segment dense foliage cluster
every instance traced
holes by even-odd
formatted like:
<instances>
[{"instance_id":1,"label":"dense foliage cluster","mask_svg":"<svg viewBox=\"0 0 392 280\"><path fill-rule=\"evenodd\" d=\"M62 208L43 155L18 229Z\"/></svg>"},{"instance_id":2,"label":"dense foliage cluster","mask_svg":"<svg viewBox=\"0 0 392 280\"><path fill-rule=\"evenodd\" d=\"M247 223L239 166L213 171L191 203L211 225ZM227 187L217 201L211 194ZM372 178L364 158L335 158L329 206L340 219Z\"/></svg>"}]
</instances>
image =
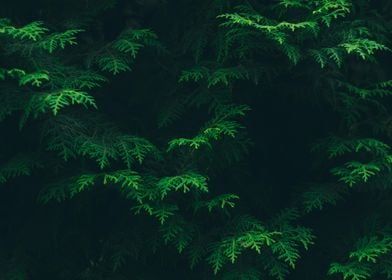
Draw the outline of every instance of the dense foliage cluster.
<instances>
[{"instance_id":1,"label":"dense foliage cluster","mask_svg":"<svg viewBox=\"0 0 392 280\"><path fill-rule=\"evenodd\" d=\"M277 0L273 1L201 0L167 1L162 0L30 1L15 0L2 2L0 14L0 131L0 280L59 279L221 279L225 280L290 279L342 279L347 280L392 279L392 138L390 44L392 6L389 0Z\"/></svg>"}]
</instances>

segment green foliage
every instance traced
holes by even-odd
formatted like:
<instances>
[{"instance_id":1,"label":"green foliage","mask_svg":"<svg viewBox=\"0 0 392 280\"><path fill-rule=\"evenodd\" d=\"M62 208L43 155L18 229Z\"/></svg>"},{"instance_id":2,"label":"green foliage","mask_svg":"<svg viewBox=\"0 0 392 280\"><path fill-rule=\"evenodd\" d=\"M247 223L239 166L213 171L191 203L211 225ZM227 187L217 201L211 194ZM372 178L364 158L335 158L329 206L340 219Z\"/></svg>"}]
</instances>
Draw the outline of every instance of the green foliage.
<instances>
[{"instance_id":1,"label":"green foliage","mask_svg":"<svg viewBox=\"0 0 392 280\"><path fill-rule=\"evenodd\" d=\"M301 227L291 228L293 227L284 227L282 233L282 238L281 238L271 246L273 253L278 255L278 259L283 261L288 264L291 268L295 268L297 262L300 257L298 246L302 245L304 249L308 249L310 245L314 244L313 240L314 240L315 236L311 232L309 229Z\"/></svg>"},{"instance_id":2,"label":"green foliage","mask_svg":"<svg viewBox=\"0 0 392 280\"><path fill-rule=\"evenodd\" d=\"M374 163L365 163L357 162L351 161L353 162L347 162L344 167L333 168L332 172L333 174L340 177L340 180L344 182L350 186L350 187L359 182L359 181L363 181L365 184L370 178L382 170Z\"/></svg>"},{"instance_id":3,"label":"green foliage","mask_svg":"<svg viewBox=\"0 0 392 280\"><path fill-rule=\"evenodd\" d=\"M21 77L19 81L19 84L22 86L30 84L34 86L40 87L41 86L43 82L51 80L50 79L48 73L44 72L36 72L34 73L26 74Z\"/></svg>"},{"instance_id":4,"label":"green foliage","mask_svg":"<svg viewBox=\"0 0 392 280\"><path fill-rule=\"evenodd\" d=\"M41 41L39 45L42 49L46 50L50 53L51 53L58 49L64 49L69 45L76 45L76 35L84 30L78 29L71 29L69 30L64 31L66 32L58 33L53 33L48 36L48 37Z\"/></svg>"},{"instance_id":5,"label":"green foliage","mask_svg":"<svg viewBox=\"0 0 392 280\"><path fill-rule=\"evenodd\" d=\"M28 176L32 174L33 169L38 168L43 166L36 158L32 156L22 155L16 155L5 163L0 166L0 183L4 183L13 178L21 176Z\"/></svg>"},{"instance_id":6,"label":"green foliage","mask_svg":"<svg viewBox=\"0 0 392 280\"><path fill-rule=\"evenodd\" d=\"M342 274L344 279L373 279L374 275L385 274L389 280L388 270L390 258L390 253L392 249L392 241L389 229L385 230L381 230L378 234L374 233L371 235L360 238L357 242L354 250L349 253L349 261L343 264L339 263L332 263L329 270L329 274Z\"/></svg>"},{"instance_id":7,"label":"green foliage","mask_svg":"<svg viewBox=\"0 0 392 280\"><path fill-rule=\"evenodd\" d=\"M392 247L392 240L390 236L386 236L380 239L376 236L369 237L365 237L359 240L356 247L356 251L350 253L349 258L356 258L360 263L363 259L364 261L376 263L376 258L391 251Z\"/></svg>"},{"instance_id":8,"label":"green foliage","mask_svg":"<svg viewBox=\"0 0 392 280\"><path fill-rule=\"evenodd\" d=\"M360 182L366 183L371 178L381 171L389 171L391 159L390 156L390 147L386 144L376 139L350 139L348 140L336 138L329 138L323 143L316 146L317 147L326 147L329 158L341 157L347 154L367 154L368 162L362 162L354 160L346 162L343 166L339 166L332 169L331 172L335 175L339 177L339 180L344 182L350 186L352 186Z\"/></svg>"},{"instance_id":9,"label":"green foliage","mask_svg":"<svg viewBox=\"0 0 392 280\"><path fill-rule=\"evenodd\" d=\"M108 55L104 56L101 56L98 60L98 64L100 68L104 71L106 71L110 72L114 75L118 74L122 72L131 70L131 69L128 64L129 64L129 60L127 57Z\"/></svg>"},{"instance_id":10,"label":"green foliage","mask_svg":"<svg viewBox=\"0 0 392 280\"><path fill-rule=\"evenodd\" d=\"M132 136L122 135L114 135L110 134L104 134L100 140L89 137L84 138L82 135L81 139L80 150L76 151L82 155L87 156L95 160L101 169L108 166L110 164L110 160L114 160L120 157L129 168L134 161L141 163L147 154L156 151L155 147L145 139Z\"/></svg>"},{"instance_id":11,"label":"green foliage","mask_svg":"<svg viewBox=\"0 0 392 280\"><path fill-rule=\"evenodd\" d=\"M164 241L167 245L170 241L170 243L174 243L174 244L177 249L179 253L182 253L189 245L193 238L192 238L195 232L195 230L191 224L184 222L186 221L173 219L164 225L159 229L162 233Z\"/></svg>"},{"instance_id":12,"label":"green foliage","mask_svg":"<svg viewBox=\"0 0 392 280\"><path fill-rule=\"evenodd\" d=\"M254 251L260 254L263 248L271 246L275 241L275 237L279 235L279 232L269 231L258 221L248 216L238 217L234 224L234 228L230 228L227 235L222 238L219 242L212 245L209 256L207 260L211 265L215 274L220 271L223 265L228 262L234 263L242 252L247 249Z\"/></svg>"},{"instance_id":13,"label":"green foliage","mask_svg":"<svg viewBox=\"0 0 392 280\"><path fill-rule=\"evenodd\" d=\"M348 13L349 15L352 5L350 1L342 0L337 0L329 1L323 0L325 1L320 1L317 3L317 7L313 12L313 14L318 15L316 16L320 17L321 21L328 26L330 26L332 21L340 17L345 17Z\"/></svg>"},{"instance_id":14,"label":"green foliage","mask_svg":"<svg viewBox=\"0 0 392 280\"><path fill-rule=\"evenodd\" d=\"M4 4L3 15L11 19L0 19L0 127L0 180L2 197L0 231L0 279L154 279L158 278L247 280L266 279L343 279L347 280L392 279L391 185L392 171L390 97L392 90L389 67L391 21L387 18L392 9L389 2L340 0L218 1L188 0L183 3L160 1L73 0L63 6L58 3ZM308 147L318 137L323 138L314 145L313 154L308 156Z\"/></svg>"},{"instance_id":15,"label":"green foliage","mask_svg":"<svg viewBox=\"0 0 392 280\"><path fill-rule=\"evenodd\" d=\"M130 29L124 31L112 42L100 50L98 54L95 58L100 69L109 72L114 75L131 70L131 64L136 58L141 49L147 46L160 47L159 43L157 41L157 36L150 29Z\"/></svg>"},{"instance_id":16,"label":"green foliage","mask_svg":"<svg viewBox=\"0 0 392 280\"><path fill-rule=\"evenodd\" d=\"M244 80L249 79L249 73L244 69L240 67L222 68L211 70L205 67L197 67L187 70L183 70L179 78L179 82L187 82L191 81L195 82L204 81L207 85L207 87L211 87L221 85L225 86L229 86L233 82L237 80Z\"/></svg>"},{"instance_id":17,"label":"green foliage","mask_svg":"<svg viewBox=\"0 0 392 280\"><path fill-rule=\"evenodd\" d=\"M153 217L157 218L161 225L162 225L166 222L168 218L174 216L176 211L179 209L176 205L166 204L159 204L155 206L152 206L148 204L144 203L145 204L140 204L134 207L133 210L134 210L136 214L140 214L142 210L151 216L155 216Z\"/></svg>"},{"instance_id":18,"label":"green foliage","mask_svg":"<svg viewBox=\"0 0 392 280\"><path fill-rule=\"evenodd\" d=\"M44 34L48 32L49 30L45 27L44 26L43 22L38 21L30 23L26 25L21 27L17 27L13 26L9 20L5 19L1 19L0 24L1 29L0 30L0 34L4 34L9 36L13 38L14 39L22 39L20 40L27 39L35 41L36 41L42 38Z\"/></svg>"},{"instance_id":19,"label":"green foliage","mask_svg":"<svg viewBox=\"0 0 392 280\"><path fill-rule=\"evenodd\" d=\"M349 263L344 265L336 263L333 263L329 271L329 274L335 274L339 273L343 274L343 279L354 280L358 280L369 279L371 275L369 274L370 269L365 265L366 266L357 266L354 264Z\"/></svg>"},{"instance_id":20,"label":"green foliage","mask_svg":"<svg viewBox=\"0 0 392 280\"><path fill-rule=\"evenodd\" d=\"M132 170L117 170L109 173L87 174L72 177L51 185L50 185L40 193L39 200L40 201L45 204L54 201L60 202L72 198L77 195L88 190L95 185L100 183L103 185L114 184L123 189L133 190L137 190L141 182L141 176Z\"/></svg>"},{"instance_id":21,"label":"green foliage","mask_svg":"<svg viewBox=\"0 0 392 280\"><path fill-rule=\"evenodd\" d=\"M146 44L157 39L157 37L151 30L145 29L141 29L137 30L130 30L123 32L117 40L113 44L113 48L123 53L129 53L133 59L135 59L140 49Z\"/></svg>"},{"instance_id":22,"label":"green foliage","mask_svg":"<svg viewBox=\"0 0 392 280\"><path fill-rule=\"evenodd\" d=\"M142 177L135 172L130 170L117 170L117 171L107 174L104 175L103 179L103 183L106 184L112 183L114 184L118 184L123 188L127 188L138 189L140 184L141 178Z\"/></svg>"},{"instance_id":23,"label":"green foliage","mask_svg":"<svg viewBox=\"0 0 392 280\"><path fill-rule=\"evenodd\" d=\"M338 188L342 186L326 185L322 185L320 186L313 186L302 194L302 203L304 208L306 212L310 212L317 209L322 210L325 205L336 205L338 201L342 200L341 189Z\"/></svg>"},{"instance_id":24,"label":"green foliage","mask_svg":"<svg viewBox=\"0 0 392 280\"><path fill-rule=\"evenodd\" d=\"M277 260L281 260L293 268L295 268L295 264L300 257L298 247L301 244L306 250L310 244L313 244L314 237L308 229L299 227L295 228L288 226L281 227L278 232L269 230L257 220L249 216L243 216L236 219L233 224L228 230L228 234L224 236L220 242L213 245L210 249L210 253L208 260L216 274L221 269L223 265L228 262L235 263L244 250L250 250L255 252L259 255L265 251L270 249L271 257ZM282 265L280 273L276 271L277 267L275 266L266 265L265 268L269 270L271 275L284 275L286 268Z\"/></svg>"},{"instance_id":25,"label":"green foliage","mask_svg":"<svg viewBox=\"0 0 392 280\"><path fill-rule=\"evenodd\" d=\"M102 169L109 166L111 161L120 160L129 168L136 163L142 164L145 158L149 155L159 158L159 151L154 145L145 138L123 134L118 131L110 124L106 124L101 127L96 124L100 119L93 119L92 122L85 123L77 118L66 116L59 116L56 120L50 121L47 125L46 135L48 140L48 144L47 149L56 152L65 160L77 156L85 156L94 160L98 165Z\"/></svg>"},{"instance_id":26,"label":"green foliage","mask_svg":"<svg viewBox=\"0 0 392 280\"><path fill-rule=\"evenodd\" d=\"M189 192L193 188L202 192L208 192L207 182L207 178L199 174L193 172L189 172L184 174L171 177L166 177L162 178L158 181L157 186L160 190L162 199L167 196L168 192L173 191L171 190L177 191L182 190L183 193Z\"/></svg>"},{"instance_id":27,"label":"green foliage","mask_svg":"<svg viewBox=\"0 0 392 280\"><path fill-rule=\"evenodd\" d=\"M195 209L197 210L201 208L207 208L209 212L210 212L215 209L219 209L234 208L235 206L235 200L239 200L239 196L234 194L223 194L215 197L209 200L205 201L197 201L195 205Z\"/></svg>"},{"instance_id":28,"label":"green foliage","mask_svg":"<svg viewBox=\"0 0 392 280\"><path fill-rule=\"evenodd\" d=\"M244 105L232 106L234 105L224 105L222 106L218 106L215 111L215 116L208 122L204 126L199 133L199 134L192 138L182 138L174 139L169 142L168 151L170 151L183 146L196 150L203 146L212 147L212 141L216 141L226 136L227 137L235 138L239 132L243 128L237 121L232 119L244 116L247 111L249 111L249 107Z\"/></svg>"},{"instance_id":29,"label":"green foliage","mask_svg":"<svg viewBox=\"0 0 392 280\"><path fill-rule=\"evenodd\" d=\"M372 279L373 275L377 275L378 271L376 271L381 269L381 273L386 273L384 266L388 267L389 265L388 261L384 262L382 258L390 253L392 244L389 233L384 231L381 235L364 236L358 240L354 251L350 252L349 256L350 260L349 262L344 264L336 263L332 263L328 274L342 274L343 279ZM380 266L372 267L371 264L375 264L380 261Z\"/></svg>"},{"instance_id":30,"label":"green foliage","mask_svg":"<svg viewBox=\"0 0 392 280\"><path fill-rule=\"evenodd\" d=\"M359 56L363 59L366 59L372 56L375 52L375 51L390 50L386 46L375 41L367 39L354 39L347 42L340 44L340 46L344 48L348 54L354 53L355 54Z\"/></svg>"}]
</instances>

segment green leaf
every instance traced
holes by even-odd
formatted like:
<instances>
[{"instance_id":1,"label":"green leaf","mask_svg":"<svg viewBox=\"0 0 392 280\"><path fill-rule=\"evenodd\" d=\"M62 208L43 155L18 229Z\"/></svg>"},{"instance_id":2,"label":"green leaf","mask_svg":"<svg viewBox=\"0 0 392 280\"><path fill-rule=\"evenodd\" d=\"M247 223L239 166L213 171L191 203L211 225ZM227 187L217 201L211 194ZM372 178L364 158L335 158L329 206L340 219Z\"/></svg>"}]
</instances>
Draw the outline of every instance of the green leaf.
<instances>
[{"instance_id":1,"label":"green leaf","mask_svg":"<svg viewBox=\"0 0 392 280\"><path fill-rule=\"evenodd\" d=\"M29 84L33 85L34 86L39 87L41 86L43 82L51 80L50 79L48 73L49 72L36 72L34 73L26 74L21 77L19 81L19 84L22 86Z\"/></svg>"},{"instance_id":2,"label":"green leaf","mask_svg":"<svg viewBox=\"0 0 392 280\"><path fill-rule=\"evenodd\" d=\"M166 197L170 191L177 191L181 190L184 193L188 192L192 189L202 192L208 192L207 182L207 178L199 174L192 172L188 172L183 174L175 176L169 177L165 177L159 180L157 184L161 194L162 199Z\"/></svg>"}]
</instances>

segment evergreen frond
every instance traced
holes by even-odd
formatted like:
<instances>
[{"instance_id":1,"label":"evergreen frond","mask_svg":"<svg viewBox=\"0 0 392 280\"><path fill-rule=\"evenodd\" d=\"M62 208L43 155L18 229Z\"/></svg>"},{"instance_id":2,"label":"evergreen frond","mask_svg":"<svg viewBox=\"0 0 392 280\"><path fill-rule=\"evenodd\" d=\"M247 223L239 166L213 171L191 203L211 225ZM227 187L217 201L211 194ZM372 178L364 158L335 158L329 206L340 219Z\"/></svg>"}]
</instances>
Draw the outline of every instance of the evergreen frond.
<instances>
[{"instance_id":1,"label":"evergreen frond","mask_svg":"<svg viewBox=\"0 0 392 280\"><path fill-rule=\"evenodd\" d=\"M20 27L13 27L9 21L2 21L0 25L0 34L5 34L15 39L23 40L26 39L36 41L42 38L44 34L48 32L49 30L44 26L43 22L39 21L32 22L24 26Z\"/></svg>"},{"instance_id":2,"label":"evergreen frond","mask_svg":"<svg viewBox=\"0 0 392 280\"><path fill-rule=\"evenodd\" d=\"M183 174L171 177L164 177L158 181L157 185L161 193L161 199L165 198L171 190L177 191L181 190L183 193L190 192L191 188L202 192L208 192L207 182L207 178L199 174L192 172L188 172Z\"/></svg>"},{"instance_id":3,"label":"evergreen frond","mask_svg":"<svg viewBox=\"0 0 392 280\"><path fill-rule=\"evenodd\" d=\"M304 207L306 212L310 212L316 209L321 210L323 209L325 205L329 204L330 205L335 205L338 201L342 200L341 192L334 186L324 185L326 186L319 186L313 187L308 190L302 194L302 198Z\"/></svg>"},{"instance_id":4,"label":"evergreen frond","mask_svg":"<svg viewBox=\"0 0 392 280\"><path fill-rule=\"evenodd\" d=\"M338 263L332 263L330 268L328 272L330 275L337 274L342 274L344 280L360 280L371 279L370 268L366 265L359 265L355 263L340 264Z\"/></svg>"},{"instance_id":5,"label":"evergreen frond","mask_svg":"<svg viewBox=\"0 0 392 280\"><path fill-rule=\"evenodd\" d=\"M0 183L4 183L13 178L21 176L28 176L32 174L33 169L37 168L42 167L42 164L35 158L31 156L17 155L5 163L0 166Z\"/></svg>"},{"instance_id":6,"label":"evergreen frond","mask_svg":"<svg viewBox=\"0 0 392 280\"><path fill-rule=\"evenodd\" d=\"M76 39L76 35L85 30L79 29L70 29L63 32L56 33L52 33L45 38L39 42L39 47L51 53L58 49L64 49L68 46L76 45L77 43Z\"/></svg>"},{"instance_id":7,"label":"evergreen frond","mask_svg":"<svg viewBox=\"0 0 392 280\"><path fill-rule=\"evenodd\" d=\"M129 61L130 60L125 57L119 56L107 55L105 56L101 56L98 60L98 64L100 68L104 71L110 72L111 74L116 75L122 72L128 71L132 70L131 69L129 65Z\"/></svg>"}]
</instances>

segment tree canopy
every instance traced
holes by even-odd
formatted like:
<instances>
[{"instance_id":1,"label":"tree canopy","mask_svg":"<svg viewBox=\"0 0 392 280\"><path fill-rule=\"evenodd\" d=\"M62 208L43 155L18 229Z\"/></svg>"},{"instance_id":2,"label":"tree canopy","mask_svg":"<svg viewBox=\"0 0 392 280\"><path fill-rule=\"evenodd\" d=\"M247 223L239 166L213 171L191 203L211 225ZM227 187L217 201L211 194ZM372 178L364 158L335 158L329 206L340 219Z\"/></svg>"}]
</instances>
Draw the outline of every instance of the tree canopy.
<instances>
[{"instance_id":1,"label":"tree canopy","mask_svg":"<svg viewBox=\"0 0 392 280\"><path fill-rule=\"evenodd\" d=\"M288 280L293 279L338 279L349 280L392 279L392 178L391 51L392 1L348 0L190 0L176 1L154 0L38 1L6 0L1 3L0 18L0 280L71 279L89 280L156 279Z\"/></svg>"}]
</instances>

